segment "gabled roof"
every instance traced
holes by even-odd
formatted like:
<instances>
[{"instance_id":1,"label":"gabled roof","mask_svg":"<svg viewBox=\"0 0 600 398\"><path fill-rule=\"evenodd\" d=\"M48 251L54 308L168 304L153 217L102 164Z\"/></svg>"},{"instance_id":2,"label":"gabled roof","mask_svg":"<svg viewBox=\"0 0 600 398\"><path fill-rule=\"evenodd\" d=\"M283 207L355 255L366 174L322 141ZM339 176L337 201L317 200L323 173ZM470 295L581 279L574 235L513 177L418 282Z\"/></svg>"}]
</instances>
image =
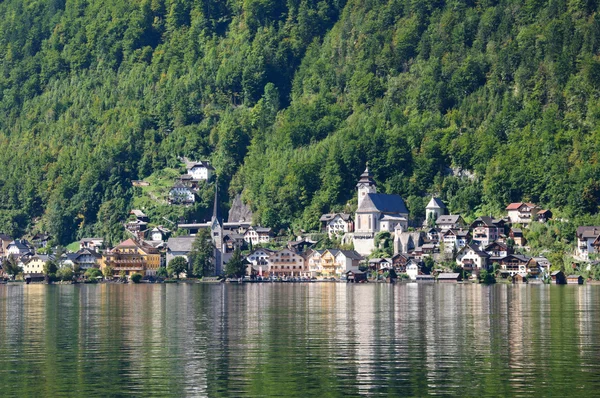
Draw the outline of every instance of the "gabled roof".
<instances>
[{"instance_id":1,"label":"gabled roof","mask_svg":"<svg viewBox=\"0 0 600 398\"><path fill-rule=\"evenodd\" d=\"M77 256L77 258L84 255L91 255L96 258L101 258L102 256L97 252L93 250L87 249L82 249L75 253Z\"/></svg>"},{"instance_id":2,"label":"gabled roof","mask_svg":"<svg viewBox=\"0 0 600 398\"><path fill-rule=\"evenodd\" d=\"M484 250L487 251L491 250L495 247L498 247L504 250L507 250L508 248L509 247L505 244L500 242L493 242L486 246Z\"/></svg>"},{"instance_id":3,"label":"gabled roof","mask_svg":"<svg viewBox=\"0 0 600 398\"><path fill-rule=\"evenodd\" d=\"M392 214L409 214L403 199L399 195L391 194L368 193L361 202L360 206L357 210L357 213L362 212L378 212Z\"/></svg>"},{"instance_id":4,"label":"gabled roof","mask_svg":"<svg viewBox=\"0 0 600 398\"><path fill-rule=\"evenodd\" d=\"M209 170L215 170L213 166L207 161L199 160L201 161L187 161L186 159L186 167L189 171L190 170L195 167L199 167L208 169Z\"/></svg>"},{"instance_id":5,"label":"gabled roof","mask_svg":"<svg viewBox=\"0 0 600 398\"><path fill-rule=\"evenodd\" d=\"M167 248L172 251L179 252L190 252L192 249L193 243L196 237L192 236L182 236L178 237L172 237L168 239L167 244Z\"/></svg>"},{"instance_id":6,"label":"gabled roof","mask_svg":"<svg viewBox=\"0 0 600 398\"><path fill-rule=\"evenodd\" d=\"M83 238L79 241L82 242L93 242L102 241L103 243L104 239L102 238L97 238L91 237L93 238Z\"/></svg>"},{"instance_id":7,"label":"gabled roof","mask_svg":"<svg viewBox=\"0 0 600 398\"><path fill-rule=\"evenodd\" d=\"M338 254L341 253L342 254L347 258L359 260L362 260L363 258L359 253L354 250L337 250ZM338 255L337 254L333 254L336 255Z\"/></svg>"},{"instance_id":8,"label":"gabled roof","mask_svg":"<svg viewBox=\"0 0 600 398\"><path fill-rule=\"evenodd\" d=\"M12 241L8 246L15 246L20 250L18 251L26 250L30 250L29 244L28 246L26 242L27 241L17 239L17 240Z\"/></svg>"},{"instance_id":9,"label":"gabled roof","mask_svg":"<svg viewBox=\"0 0 600 398\"><path fill-rule=\"evenodd\" d=\"M115 248L126 247L131 247L136 246L134 247L139 247L139 244L132 239L130 238L118 244Z\"/></svg>"},{"instance_id":10,"label":"gabled roof","mask_svg":"<svg viewBox=\"0 0 600 398\"><path fill-rule=\"evenodd\" d=\"M434 197L433 196L426 207L428 209L444 209L446 208L445 204L441 201L441 199Z\"/></svg>"},{"instance_id":11,"label":"gabled roof","mask_svg":"<svg viewBox=\"0 0 600 398\"><path fill-rule=\"evenodd\" d=\"M439 273L437 277L438 280L442 279L442 280L446 279L450 279L455 280L459 278L460 274L458 273Z\"/></svg>"},{"instance_id":12,"label":"gabled roof","mask_svg":"<svg viewBox=\"0 0 600 398\"><path fill-rule=\"evenodd\" d=\"M488 258L489 256L489 254L485 252L480 249L475 245L471 243L469 243L462 248L459 253L462 253L463 251L472 250L480 257L483 257Z\"/></svg>"},{"instance_id":13,"label":"gabled roof","mask_svg":"<svg viewBox=\"0 0 600 398\"><path fill-rule=\"evenodd\" d=\"M130 215L131 214L139 218L146 217L148 216L140 210L136 209L134 209L130 211Z\"/></svg>"},{"instance_id":14,"label":"gabled roof","mask_svg":"<svg viewBox=\"0 0 600 398\"><path fill-rule=\"evenodd\" d=\"M494 220L492 217L486 216L482 216L478 218L471 224L473 225L477 223L482 223L486 226L490 227L494 227L495 225Z\"/></svg>"},{"instance_id":15,"label":"gabled roof","mask_svg":"<svg viewBox=\"0 0 600 398\"><path fill-rule=\"evenodd\" d=\"M599 234L600 236L600 226L581 226L577 228L577 237L581 239L594 238L596 238Z\"/></svg>"},{"instance_id":16,"label":"gabled roof","mask_svg":"<svg viewBox=\"0 0 600 398\"><path fill-rule=\"evenodd\" d=\"M523 206L524 205L530 208L537 208L536 204L523 202L519 202L517 203L513 203L509 204L506 208L506 210L517 210Z\"/></svg>"},{"instance_id":17,"label":"gabled roof","mask_svg":"<svg viewBox=\"0 0 600 398\"><path fill-rule=\"evenodd\" d=\"M461 220L461 216L459 215L441 215L436 221L436 225L452 224L456 224L457 223Z\"/></svg>"}]
</instances>

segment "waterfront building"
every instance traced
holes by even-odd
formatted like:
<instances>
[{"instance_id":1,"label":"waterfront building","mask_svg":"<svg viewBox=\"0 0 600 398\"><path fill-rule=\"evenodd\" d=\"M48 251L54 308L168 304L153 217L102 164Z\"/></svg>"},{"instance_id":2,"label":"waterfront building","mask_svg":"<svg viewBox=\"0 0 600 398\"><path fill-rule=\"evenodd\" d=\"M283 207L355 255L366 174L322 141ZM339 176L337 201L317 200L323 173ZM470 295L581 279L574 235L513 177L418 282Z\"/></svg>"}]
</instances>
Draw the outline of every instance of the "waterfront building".
<instances>
[{"instance_id":1,"label":"waterfront building","mask_svg":"<svg viewBox=\"0 0 600 398\"><path fill-rule=\"evenodd\" d=\"M102 259L102 266L103 272L106 267L111 267L115 276L119 275L122 271L127 275L135 273L139 273L143 275L154 275L161 262L160 253L158 249L143 243L140 243L130 238L122 242L112 249L105 252Z\"/></svg>"}]
</instances>

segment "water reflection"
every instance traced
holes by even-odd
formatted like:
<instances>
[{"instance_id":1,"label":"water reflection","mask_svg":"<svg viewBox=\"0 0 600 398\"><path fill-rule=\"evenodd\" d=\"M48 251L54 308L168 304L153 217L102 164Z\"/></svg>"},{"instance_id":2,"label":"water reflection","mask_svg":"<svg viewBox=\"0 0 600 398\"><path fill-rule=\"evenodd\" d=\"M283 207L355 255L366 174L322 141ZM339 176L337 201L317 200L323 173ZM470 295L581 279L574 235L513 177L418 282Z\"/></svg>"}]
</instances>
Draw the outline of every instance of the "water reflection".
<instances>
[{"instance_id":1,"label":"water reflection","mask_svg":"<svg viewBox=\"0 0 600 398\"><path fill-rule=\"evenodd\" d=\"M289 396L426 395L593 395L600 376L599 286L489 286L453 284L349 285L340 284L182 285L92 285L70 286L18 285L0 286L0 379L3 395L81 396L102 395L166 396L277 395Z\"/></svg>"}]
</instances>

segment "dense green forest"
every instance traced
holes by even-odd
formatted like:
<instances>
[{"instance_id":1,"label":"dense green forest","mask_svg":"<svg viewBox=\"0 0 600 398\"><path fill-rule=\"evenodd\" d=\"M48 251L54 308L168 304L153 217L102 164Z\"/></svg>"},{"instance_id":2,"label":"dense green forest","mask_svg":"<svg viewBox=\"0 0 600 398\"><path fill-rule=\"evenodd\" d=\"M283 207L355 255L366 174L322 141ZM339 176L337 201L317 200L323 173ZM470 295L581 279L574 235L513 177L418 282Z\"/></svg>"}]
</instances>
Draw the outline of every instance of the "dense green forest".
<instances>
[{"instance_id":1,"label":"dense green forest","mask_svg":"<svg viewBox=\"0 0 600 398\"><path fill-rule=\"evenodd\" d=\"M499 214L509 201L532 200L567 218L597 213L600 197L598 154L600 147L600 20L598 0L452 1L389 0L6 0L0 3L0 194L0 229L17 236L34 227L46 229L62 244L87 234L117 240L135 196L130 180L144 178L164 168L178 167L180 156L213 161L223 193L239 193L255 212L255 222L276 228L316 229L320 213L343 208L355 195L354 186L367 161L382 191L404 195L413 215L421 216L429 193L441 195L452 211L470 215Z\"/></svg>"}]
</instances>

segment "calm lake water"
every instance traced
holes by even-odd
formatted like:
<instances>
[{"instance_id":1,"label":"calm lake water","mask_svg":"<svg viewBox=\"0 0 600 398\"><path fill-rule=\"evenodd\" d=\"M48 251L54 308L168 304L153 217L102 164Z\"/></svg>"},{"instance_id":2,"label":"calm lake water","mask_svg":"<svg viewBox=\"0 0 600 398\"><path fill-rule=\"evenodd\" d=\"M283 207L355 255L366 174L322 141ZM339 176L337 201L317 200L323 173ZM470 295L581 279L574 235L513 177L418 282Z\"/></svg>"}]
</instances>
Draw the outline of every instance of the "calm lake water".
<instances>
[{"instance_id":1,"label":"calm lake water","mask_svg":"<svg viewBox=\"0 0 600 398\"><path fill-rule=\"evenodd\" d=\"M150 285L0 286L0 395L5 396L283 396L438 395L547 396L598 395L600 391L600 286L485 286L465 284L373 284L357 285L315 284L192 285Z\"/></svg>"}]
</instances>

